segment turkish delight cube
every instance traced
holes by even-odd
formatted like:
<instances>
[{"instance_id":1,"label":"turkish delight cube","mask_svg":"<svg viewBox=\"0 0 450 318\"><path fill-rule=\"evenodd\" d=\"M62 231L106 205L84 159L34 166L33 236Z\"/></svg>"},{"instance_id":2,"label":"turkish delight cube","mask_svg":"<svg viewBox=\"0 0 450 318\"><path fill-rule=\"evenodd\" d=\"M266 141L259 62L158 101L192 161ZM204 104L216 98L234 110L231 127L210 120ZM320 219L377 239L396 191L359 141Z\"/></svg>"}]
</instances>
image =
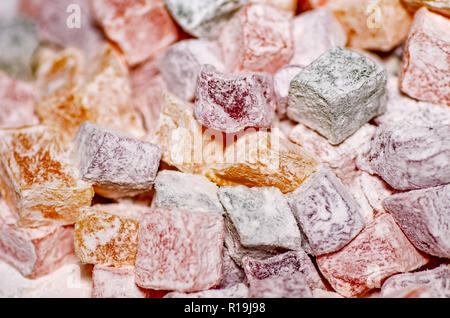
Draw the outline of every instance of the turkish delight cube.
<instances>
[{"instance_id":1,"label":"turkish delight cube","mask_svg":"<svg viewBox=\"0 0 450 318\"><path fill-rule=\"evenodd\" d=\"M129 266L115 267L97 264L93 267L92 274L93 287L92 294L92 298L146 298L147 294L147 290L141 288L135 284L135 272L133 266Z\"/></svg>"}]
</instances>

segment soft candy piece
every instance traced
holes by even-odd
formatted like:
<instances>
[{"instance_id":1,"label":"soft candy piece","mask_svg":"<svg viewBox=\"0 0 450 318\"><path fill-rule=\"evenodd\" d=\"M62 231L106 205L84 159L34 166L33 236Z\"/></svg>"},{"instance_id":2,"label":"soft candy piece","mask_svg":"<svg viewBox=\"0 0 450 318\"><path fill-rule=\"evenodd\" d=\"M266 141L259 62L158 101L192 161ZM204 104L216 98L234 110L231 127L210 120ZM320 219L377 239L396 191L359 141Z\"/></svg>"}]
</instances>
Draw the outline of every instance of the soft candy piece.
<instances>
[{"instance_id":1,"label":"soft candy piece","mask_svg":"<svg viewBox=\"0 0 450 318\"><path fill-rule=\"evenodd\" d=\"M39 44L39 40L35 25L31 20L23 18L8 19L0 17L0 69L3 70L11 76L19 79L28 80L32 78L32 60L34 51L36 50Z\"/></svg>"},{"instance_id":2,"label":"soft candy piece","mask_svg":"<svg viewBox=\"0 0 450 318\"><path fill-rule=\"evenodd\" d=\"M135 215L129 215L123 214L115 208L109 209L108 204L95 206L83 209L75 225L75 252L82 263L119 266L134 265L136 259L137 247L137 234L138 234L140 210L135 211L131 205L126 207Z\"/></svg>"},{"instance_id":3,"label":"soft candy piece","mask_svg":"<svg viewBox=\"0 0 450 318\"><path fill-rule=\"evenodd\" d=\"M362 170L368 171L369 173L378 175L394 189L401 190L417 189L435 186L448 183L450 182L450 124L445 125L425 126L415 126L404 122L390 125L384 125L380 127L371 143L371 147L368 152L358 157L357 162L357 166Z\"/></svg>"},{"instance_id":4,"label":"soft candy piece","mask_svg":"<svg viewBox=\"0 0 450 318\"><path fill-rule=\"evenodd\" d=\"M204 64L208 64L212 65L220 71L224 71L224 66L222 62L218 45L214 42L205 40L193 39L178 42L167 49L164 54L159 60L158 66L166 83L170 83L169 90L174 94L183 100L190 101L194 99L197 85L197 78L200 68Z\"/></svg>"},{"instance_id":5,"label":"soft candy piece","mask_svg":"<svg viewBox=\"0 0 450 318\"><path fill-rule=\"evenodd\" d=\"M328 2L327 5L333 12L339 22L347 32L349 39L348 45L354 48L383 51L386 52L391 50L403 42L407 36L410 25L412 20L408 12L401 2L401 0L379 0L375 1L369 0L333 0Z\"/></svg>"},{"instance_id":6,"label":"soft candy piece","mask_svg":"<svg viewBox=\"0 0 450 318\"><path fill-rule=\"evenodd\" d=\"M288 100L289 105L287 111L288 117L313 129L328 139L331 144L339 144L351 135L372 118L383 113L385 109L386 99L386 69L359 53L343 48L335 48L325 53L303 70L291 81Z\"/></svg>"},{"instance_id":7,"label":"soft candy piece","mask_svg":"<svg viewBox=\"0 0 450 318\"><path fill-rule=\"evenodd\" d=\"M271 77L265 74L254 73L248 74L237 74L235 75L218 72L213 66L205 65L200 70L198 76L194 113L195 117L203 126L228 133L233 133L238 132L247 127L269 127L273 118L276 107L276 103L273 88L273 82Z\"/></svg>"},{"instance_id":8,"label":"soft candy piece","mask_svg":"<svg viewBox=\"0 0 450 318\"><path fill-rule=\"evenodd\" d=\"M40 64L38 71L38 81L42 87L47 87L45 95L37 101L36 110L43 123L61 128L64 133L65 142L71 141L79 126L86 120L90 120L102 126L125 131L137 137L142 137L144 133L140 117L134 109L131 94L131 89L128 71L121 55L111 45L102 45L96 49L94 57L88 60L85 67L82 53L72 48L67 49L49 56ZM53 85L57 86L56 90Z\"/></svg>"},{"instance_id":9,"label":"soft candy piece","mask_svg":"<svg viewBox=\"0 0 450 318\"><path fill-rule=\"evenodd\" d=\"M219 284L222 276L222 261L224 226L222 216L215 213L197 212L175 209L155 208L141 217L138 238L138 252L136 262L136 284L144 288L149 288L157 290L173 290L181 292L192 292L211 288Z\"/></svg>"},{"instance_id":10,"label":"soft candy piece","mask_svg":"<svg viewBox=\"0 0 450 318\"><path fill-rule=\"evenodd\" d=\"M94 20L89 5L90 0L61 0L57 1L47 0L20 0L19 10L21 14L28 16L36 21L39 34L43 40L57 44L64 47L73 46L77 47L89 52L103 40L103 36L94 24Z\"/></svg>"},{"instance_id":11,"label":"soft candy piece","mask_svg":"<svg viewBox=\"0 0 450 318\"><path fill-rule=\"evenodd\" d=\"M102 26L108 38L117 43L124 53L129 65L135 65L145 60L177 40L178 36L178 31L169 14L166 10L162 1L156 0L143 0L139 1L127 0L100 0L92 2L92 8L97 19Z\"/></svg>"},{"instance_id":12,"label":"soft candy piece","mask_svg":"<svg viewBox=\"0 0 450 318\"><path fill-rule=\"evenodd\" d=\"M77 218L79 208L90 205L94 192L91 186L80 179L78 174L68 157L61 142L61 134L57 130L44 126L32 126L16 129L4 129L0 131L0 186L2 194L12 211L18 214L20 226L33 227L48 225L60 225L73 224Z\"/></svg>"},{"instance_id":13,"label":"soft candy piece","mask_svg":"<svg viewBox=\"0 0 450 318\"><path fill-rule=\"evenodd\" d=\"M274 73L283 66L289 62L292 57L294 49L292 34L292 14L267 5L257 4L251 4L239 10L225 26L222 31L218 41L221 47L222 53L227 69L233 72L243 71L262 72Z\"/></svg>"},{"instance_id":14,"label":"soft candy piece","mask_svg":"<svg viewBox=\"0 0 450 318\"><path fill-rule=\"evenodd\" d=\"M53 271L74 259L73 238L73 227L69 226L48 226L37 228L21 228L16 225L16 218L10 210L5 201L1 198L0 203L0 258L15 268L24 276L34 278L45 275Z\"/></svg>"},{"instance_id":15,"label":"soft candy piece","mask_svg":"<svg viewBox=\"0 0 450 318\"><path fill-rule=\"evenodd\" d=\"M450 106L450 88L448 84L450 80L450 19L431 12L424 8L415 13L414 21L412 26L404 49L403 62L400 79L400 89L405 93L414 98L421 100Z\"/></svg>"},{"instance_id":16,"label":"soft candy piece","mask_svg":"<svg viewBox=\"0 0 450 318\"><path fill-rule=\"evenodd\" d=\"M436 256L450 259L450 184L447 185L434 187L420 190L416 190L395 194L383 200L383 205L385 209L393 215L405 234L415 247L424 252Z\"/></svg>"},{"instance_id":17,"label":"soft candy piece","mask_svg":"<svg viewBox=\"0 0 450 318\"><path fill-rule=\"evenodd\" d=\"M157 173L162 152L160 148L154 144L130 137L120 132L101 127L91 122L87 121L80 126L74 141L74 146L76 149L76 155L82 179L93 184L97 193L105 197L114 199L126 196L134 196L138 194L150 191Z\"/></svg>"},{"instance_id":18,"label":"soft candy piece","mask_svg":"<svg viewBox=\"0 0 450 318\"><path fill-rule=\"evenodd\" d=\"M236 229L238 233L241 244L246 247L265 247L270 249L277 248L282 248L296 250L301 248L301 236L295 219L284 196L278 188L261 187L250 188L243 186L232 186L219 188L219 198L226 211L227 215Z\"/></svg>"},{"instance_id":19,"label":"soft candy piece","mask_svg":"<svg viewBox=\"0 0 450 318\"><path fill-rule=\"evenodd\" d=\"M180 208L180 209L223 214L224 210L218 198L218 187L204 176L168 170L164 170L159 172L155 180L155 188L156 192L152 203L155 207Z\"/></svg>"},{"instance_id":20,"label":"soft candy piece","mask_svg":"<svg viewBox=\"0 0 450 318\"><path fill-rule=\"evenodd\" d=\"M38 124L38 119L34 112L34 85L27 82L13 79L4 73L0 71L0 128L12 128Z\"/></svg>"},{"instance_id":21,"label":"soft candy piece","mask_svg":"<svg viewBox=\"0 0 450 318\"><path fill-rule=\"evenodd\" d=\"M357 156L369 150L371 139L375 133L376 127L369 124L365 124L352 135L340 144L334 146L329 144L326 139L321 136L314 131L301 124L297 124L290 132L289 137L291 141L301 146L307 151L315 156L320 162L329 166L334 172L344 183L348 183L349 180L353 180L357 173L356 168L356 160Z\"/></svg>"},{"instance_id":22,"label":"soft candy piece","mask_svg":"<svg viewBox=\"0 0 450 318\"><path fill-rule=\"evenodd\" d=\"M450 279L450 266L444 264L431 270L428 270L411 273L407 273L395 275L387 279L384 283L381 289L381 295L384 297L390 297L394 294L396 294L406 289L412 288L419 285L427 287L433 295L433 297L444 298L450 298L450 286L448 283Z\"/></svg>"},{"instance_id":23,"label":"soft candy piece","mask_svg":"<svg viewBox=\"0 0 450 318\"><path fill-rule=\"evenodd\" d=\"M213 38L218 36L221 29L228 19L242 6L248 3L248 0L192 0L188 2L184 0L163 0L175 21L188 33L195 37L204 38Z\"/></svg>"},{"instance_id":24,"label":"soft candy piece","mask_svg":"<svg viewBox=\"0 0 450 318\"><path fill-rule=\"evenodd\" d=\"M248 287L244 284L241 283L221 289L211 289L194 293L187 293L171 292L164 296L164 298L248 298Z\"/></svg>"},{"instance_id":25,"label":"soft candy piece","mask_svg":"<svg viewBox=\"0 0 450 318\"><path fill-rule=\"evenodd\" d=\"M382 179L377 176L371 175L363 171L359 171L358 176L354 179L361 189L368 203L374 211L375 216L385 212L385 210L382 204L383 200L388 197L392 195L395 191L386 183Z\"/></svg>"},{"instance_id":26,"label":"soft candy piece","mask_svg":"<svg viewBox=\"0 0 450 318\"><path fill-rule=\"evenodd\" d=\"M293 251L277 255L263 260L246 257L243 260L243 267L249 283L249 297L312 297L311 289L326 289L319 275L312 262L306 253L302 251Z\"/></svg>"},{"instance_id":27,"label":"soft candy piece","mask_svg":"<svg viewBox=\"0 0 450 318\"><path fill-rule=\"evenodd\" d=\"M251 0L251 2L256 3L260 3L270 5L284 11L291 11L295 14L297 7L297 0Z\"/></svg>"},{"instance_id":28,"label":"soft candy piece","mask_svg":"<svg viewBox=\"0 0 450 318\"><path fill-rule=\"evenodd\" d=\"M275 95L277 99L277 113L280 118L284 118L286 115L288 104L288 94L291 80L304 68L298 65L287 65L276 72L273 77Z\"/></svg>"},{"instance_id":29,"label":"soft candy piece","mask_svg":"<svg viewBox=\"0 0 450 318\"><path fill-rule=\"evenodd\" d=\"M92 298L147 298L147 290L139 287L135 284L135 274L133 266L114 267L102 265L95 265L92 271L92 279L93 283Z\"/></svg>"},{"instance_id":30,"label":"soft candy piece","mask_svg":"<svg viewBox=\"0 0 450 318\"><path fill-rule=\"evenodd\" d=\"M450 17L450 2L447 0L403 0L403 3L405 3L409 10L413 10L414 11L421 8L423 6L427 7L429 10L440 13L449 17Z\"/></svg>"},{"instance_id":31,"label":"soft candy piece","mask_svg":"<svg viewBox=\"0 0 450 318\"><path fill-rule=\"evenodd\" d=\"M223 263L222 280L219 286L220 289L224 289L233 286L246 282L245 274L242 268L236 264L236 263L232 258L228 249L225 247L223 251Z\"/></svg>"},{"instance_id":32,"label":"soft candy piece","mask_svg":"<svg viewBox=\"0 0 450 318\"><path fill-rule=\"evenodd\" d=\"M426 264L429 260L419 253L409 241L396 224L392 216L386 213L375 218L373 222L366 226L362 232L346 246L337 252L317 257L317 263L321 272L338 293L346 297L350 297L358 295L371 289L381 287L381 282L386 278L396 273L412 271Z\"/></svg>"},{"instance_id":33,"label":"soft candy piece","mask_svg":"<svg viewBox=\"0 0 450 318\"><path fill-rule=\"evenodd\" d=\"M330 9L326 7L306 12L294 18L293 23L293 34L295 50L294 51L294 55L289 64L297 64L305 66L311 63L322 54L332 48L345 45L347 41L347 35L342 27L336 19Z\"/></svg>"},{"instance_id":34,"label":"soft candy piece","mask_svg":"<svg viewBox=\"0 0 450 318\"><path fill-rule=\"evenodd\" d=\"M281 136L279 131L273 130L270 132L258 131L254 132L250 131L238 139L235 143L228 145L224 153L224 162L220 164L212 164L206 174L206 176L219 185L225 185L232 186L241 184L250 187L258 186L263 187L276 187L284 193L295 190L303 181L315 171L318 162L308 153L298 146L290 142Z\"/></svg>"},{"instance_id":35,"label":"soft candy piece","mask_svg":"<svg viewBox=\"0 0 450 318\"><path fill-rule=\"evenodd\" d=\"M288 199L289 204L295 217L307 239L307 241L313 255L319 255L337 251L348 243L361 231L365 224L360 212L360 208L341 182L329 168L325 167L321 167L317 172L312 175L301 184L299 188L289 194Z\"/></svg>"}]
</instances>

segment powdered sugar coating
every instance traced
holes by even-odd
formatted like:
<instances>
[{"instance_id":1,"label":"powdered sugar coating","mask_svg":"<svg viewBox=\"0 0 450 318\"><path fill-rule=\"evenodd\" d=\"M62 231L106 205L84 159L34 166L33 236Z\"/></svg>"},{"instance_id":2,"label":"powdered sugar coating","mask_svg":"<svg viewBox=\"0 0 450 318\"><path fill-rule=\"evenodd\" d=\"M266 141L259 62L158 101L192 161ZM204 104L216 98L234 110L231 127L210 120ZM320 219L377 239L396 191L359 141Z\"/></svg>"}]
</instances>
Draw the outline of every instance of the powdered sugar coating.
<instances>
[{"instance_id":1,"label":"powdered sugar coating","mask_svg":"<svg viewBox=\"0 0 450 318\"><path fill-rule=\"evenodd\" d=\"M383 200L383 207L392 214L410 241L420 250L432 255L445 258L450 258L450 184L419 190L414 190L406 192L395 194Z\"/></svg>"},{"instance_id":2,"label":"powdered sugar coating","mask_svg":"<svg viewBox=\"0 0 450 318\"><path fill-rule=\"evenodd\" d=\"M430 10L436 12L438 12L449 17L450 17L450 3L446 0L403 0L403 2L407 5L408 9L412 10L416 10L419 9L424 6L428 8Z\"/></svg>"},{"instance_id":3,"label":"powdered sugar coating","mask_svg":"<svg viewBox=\"0 0 450 318\"><path fill-rule=\"evenodd\" d=\"M146 298L147 291L137 286L134 281L135 274L134 273L134 267L132 266L114 267L102 265L95 265L92 272L93 287L92 294L92 298Z\"/></svg>"},{"instance_id":4,"label":"powdered sugar coating","mask_svg":"<svg viewBox=\"0 0 450 318\"><path fill-rule=\"evenodd\" d=\"M247 127L269 127L273 118L276 107L276 103L273 88L273 82L271 77L265 74L254 73L233 75L219 72L213 66L205 65L199 70L197 85L194 113L195 117L203 126L228 133L235 133Z\"/></svg>"},{"instance_id":5,"label":"powdered sugar coating","mask_svg":"<svg viewBox=\"0 0 450 318\"><path fill-rule=\"evenodd\" d=\"M304 68L298 65L292 65L292 64L283 67L275 73L273 78L274 86L274 90L277 100L277 113L280 118L285 118L288 104L288 93L290 85L291 80Z\"/></svg>"},{"instance_id":6,"label":"powdered sugar coating","mask_svg":"<svg viewBox=\"0 0 450 318\"><path fill-rule=\"evenodd\" d=\"M407 40L403 57L403 62L400 81L400 87L403 92L414 98L421 100L450 106L450 87L448 84L450 80L450 23L449 19L429 11L424 7L415 14L414 21Z\"/></svg>"},{"instance_id":7,"label":"powdered sugar coating","mask_svg":"<svg viewBox=\"0 0 450 318\"><path fill-rule=\"evenodd\" d=\"M279 248L292 249L294 250L301 249L301 239L299 230L295 219L284 196L279 189L272 187L258 187L250 188L243 186L231 186L219 188L219 198L226 211L227 215L238 232L240 243L246 247L257 247L261 248L266 247L270 249Z\"/></svg>"},{"instance_id":8,"label":"powdered sugar coating","mask_svg":"<svg viewBox=\"0 0 450 318\"><path fill-rule=\"evenodd\" d=\"M311 63L322 54L331 49L339 46L344 47L347 41L347 35L343 28L336 19L329 8L325 7L305 12L294 18L293 23L293 34L295 50L294 55L290 62L292 64L297 64L305 66Z\"/></svg>"},{"instance_id":9,"label":"powdered sugar coating","mask_svg":"<svg viewBox=\"0 0 450 318\"><path fill-rule=\"evenodd\" d=\"M329 168L323 166L300 185L300 187L288 195L288 201L294 215L307 239L310 248L313 255L320 255L336 251L343 247L359 233L365 225L364 220L359 212L360 207L353 198L347 191L342 183Z\"/></svg>"},{"instance_id":10,"label":"powdered sugar coating","mask_svg":"<svg viewBox=\"0 0 450 318\"><path fill-rule=\"evenodd\" d=\"M407 273L395 275L387 279L384 283L381 290L381 295L384 297L392 297L392 295L404 290L418 285L425 286L433 293L433 297L444 298L450 298L450 266L444 264L431 270L428 270L411 273Z\"/></svg>"},{"instance_id":11,"label":"powdered sugar coating","mask_svg":"<svg viewBox=\"0 0 450 318\"><path fill-rule=\"evenodd\" d=\"M284 11L281 11L269 5L257 4L251 4L240 9L224 27L219 38L219 42L227 69L233 72L243 71L260 72L267 72L273 74L279 69L290 61L292 57L294 49L292 34L292 14Z\"/></svg>"},{"instance_id":12,"label":"powdered sugar coating","mask_svg":"<svg viewBox=\"0 0 450 318\"><path fill-rule=\"evenodd\" d=\"M291 82L288 100L289 105L287 111L288 117L305 125L315 130L328 139L331 144L339 144L351 135L372 118L383 113L385 109L386 99L385 89L387 74L384 68L361 54L350 50L338 47L328 51L306 67Z\"/></svg>"},{"instance_id":13,"label":"powdered sugar coating","mask_svg":"<svg viewBox=\"0 0 450 318\"><path fill-rule=\"evenodd\" d=\"M73 224L76 220L79 208L90 205L94 192L91 185L81 180L77 171L65 150L61 140L61 133L56 129L41 125L13 129L0 129L0 186L1 192L11 210L19 215L19 226L32 227L51 225L62 225Z\"/></svg>"},{"instance_id":14,"label":"powdered sugar coating","mask_svg":"<svg viewBox=\"0 0 450 318\"><path fill-rule=\"evenodd\" d=\"M34 84L27 82L13 79L4 73L0 71L0 128L10 128L38 124L39 121L37 117L34 113Z\"/></svg>"},{"instance_id":15,"label":"powdered sugar coating","mask_svg":"<svg viewBox=\"0 0 450 318\"><path fill-rule=\"evenodd\" d=\"M234 13L238 9L249 2L249 0L192 0L188 2L184 0L163 0L166 6L177 23L187 32L195 37L204 38L213 38L217 36L225 23Z\"/></svg>"},{"instance_id":16,"label":"powdered sugar coating","mask_svg":"<svg viewBox=\"0 0 450 318\"><path fill-rule=\"evenodd\" d=\"M166 83L170 83L169 90L183 100L190 101L194 99L197 85L197 79L201 65L208 64L213 65L218 71L224 71L224 66L221 60L219 48L216 42L198 39L191 39L178 42L168 48L158 62L158 67Z\"/></svg>"},{"instance_id":17,"label":"powdered sugar coating","mask_svg":"<svg viewBox=\"0 0 450 318\"><path fill-rule=\"evenodd\" d=\"M114 211L110 212L107 204L103 205L97 205L83 209L78 221L75 225L75 250L78 257L82 263L110 265L119 266L134 265L137 251L137 236L139 223L137 218L118 214Z\"/></svg>"},{"instance_id":18,"label":"powdered sugar coating","mask_svg":"<svg viewBox=\"0 0 450 318\"><path fill-rule=\"evenodd\" d=\"M157 52L167 47L178 38L178 31L162 1L146 0L100 0L93 1L91 6L96 17L104 29L107 36L119 45L126 57L128 64L133 65L139 64Z\"/></svg>"},{"instance_id":19,"label":"powdered sugar coating","mask_svg":"<svg viewBox=\"0 0 450 318\"><path fill-rule=\"evenodd\" d=\"M321 272L338 293L346 297L352 297L374 288L379 288L384 279L396 273L412 271L424 265L428 262L428 258L420 254L409 241L396 224L392 216L386 213L376 218L354 239L346 246L337 252L317 257L317 263Z\"/></svg>"},{"instance_id":20,"label":"powdered sugar coating","mask_svg":"<svg viewBox=\"0 0 450 318\"><path fill-rule=\"evenodd\" d=\"M222 274L222 261L224 226L222 216L212 213L187 211L176 209L156 208L143 215L140 220L138 252L136 262L136 283L143 288L149 288L157 290L173 290L181 292L191 292L212 288L220 283Z\"/></svg>"},{"instance_id":21,"label":"powdered sugar coating","mask_svg":"<svg viewBox=\"0 0 450 318\"><path fill-rule=\"evenodd\" d=\"M438 124L431 126L419 126L413 125L407 122L401 122L390 125L384 125L378 128L375 136L371 143L371 147L368 152L358 157L357 162L357 167L372 174L377 174L392 187L399 190L419 189L449 183L450 179L450 125Z\"/></svg>"},{"instance_id":22,"label":"powdered sugar coating","mask_svg":"<svg viewBox=\"0 0 450 318\"><path fill-rule=\"evenodd\" d=\"M208 212L223 214L224 210L218 198L218 187L204 176L187 173L183 173L176 171L164 170L159 172L155 180L155 187L156 193L152 204L156 207L179 208L185 210Z\"/></svg>"},{"instance_id":23,"label":"powdered sugar coating","mask_svg":"<svg viewBox=\"0 0 450 318\"><path fill-rule=\"evenodd\" d=\"M242 268L235 263L230 254L228 248L224 247L223 254L223 265L222 280L220 286L217 288L222 289L243 283L246 283L246 279L245 274Z\"/></svg>"},{"instance_id":24,"label":"powdered sugar coating","mask_svg":"<svg viewBox=\"0 0 450 318\"><path fill-rule=\"evenodd\" d=\"M77 153L76 155L82 179L94 184L98 193L105 197L112 198L117 198L125 196L133 196L141 193L150 191L157 173L162 153L161 149L156 145L125 135L121 132L108 129L99 126L86 120L80 127L75 138L74 142Z\"/></svg>"},{"instance_id":25,"label":"powdered sugar coating","mask_svg":"<svg viewBox=\"0 0 450 318\"><path fill-rule=\"evenodd\" d=\"M361 170L359 174L355 179L361 188L368 202L374 211L374 215L377 216L380 214L385 212L382 202L384 199L395 193L395 190L390 187L390 186L377 176L371 175Z\"/></svg>"}]
</instances>

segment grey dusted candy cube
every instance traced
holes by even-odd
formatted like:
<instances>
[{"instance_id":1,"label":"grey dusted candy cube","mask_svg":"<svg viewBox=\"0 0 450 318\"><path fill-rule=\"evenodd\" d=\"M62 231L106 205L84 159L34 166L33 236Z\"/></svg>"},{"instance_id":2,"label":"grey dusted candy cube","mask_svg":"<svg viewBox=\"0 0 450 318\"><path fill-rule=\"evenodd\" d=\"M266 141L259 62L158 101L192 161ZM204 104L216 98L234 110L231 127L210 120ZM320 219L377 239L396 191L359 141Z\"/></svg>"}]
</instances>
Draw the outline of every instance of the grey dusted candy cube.
<instances>
[{"instance_id":1,"label":"grey dusted candy cube","mask_svg":"<svg viewBox=\"0 0 450 318\"><path fill-rule=\"evenodd\" d=\"M391 213L407 237L416 248L428 254L444 258L450 258L450 184L445 185L395 194L383 200L383 206L387 211Z\"/></svg>"},{"instance_id":2,"label":"grey dusted candy cube","mask_svg":"<svg viewBox=\"0 0 450 318\"><path fill-rule=\"evenodd\" d=\"M223 214L224 210L218 198L218 186L205 177L205 176L168 170L164 170L159 172L155 180L155 196L152 204L156 207L179 208L185 210L208 212Z\"/></svg>"},{"instance_id":3,"label":"grey dusted candy cube","mask_svg":"<svg viewBox=\"0 0 450 318\"><path fill-rule=\"evenodd\" d=\"M389 297L405 290L419 286L424 286L428 288L436 298L450 298L450 264L443 264L431 270L419 271L420 272L398 274L390 277L383 283L381 290L381 297Z\"/></svg>"},{"instance_id":4,"label":"grey dusted candy cube","mask_svg":"<svg viewBox=\"0 0 450 318\"><path fill-rule=\"evenodd\" d=\"M337 47L326 52L306 67L291 81L288 96L288 106L287 113L288 117L305 125L327 138L330 144L339 144L373 118L384 113L387 101L386 92L387 72L383 67L361 54L345 48Z\"/></svg>"},{"instance_id":5,"label":"grey dusted candy cube","mask_svg":"<svg viewBox=\"0 0 450 318\"><path fill-rule=\"evenodd\" d=\"M227 217L235 228L238 235L240 243L245 247L265 247L271 249L281 248L295 250L301 249L301 238L298 226L285 197L278 188L272 187L257 187L251 188L242 186L224 186L219 189L219 198L226 211Z\"/></svg>"},{"instance_id":6,"label":"grey dusted candy cube","mask_svg":"<svg viewBox=\"0 0 450 318\"><path fill-rule=\"evenodd\" d=\"M32 71L33 55L39 44L39 38L35 23L30 19L19 17L13 19L9 19L5 17L0 17L0 68L13 77L24 80L30 80L32 77Z\"/></svg>"},{"instance_id":7,"label":"grey dusted candy cube","mask_svg":"<svg viewBox=\"0 0 450 318\"><path fill-rule=\"evenodd\" d=\"M225 22L229 20L236 11L241 7L249 3L249 0L173 0L164 0L165 4L175 21L188 33L199 38L212 38L217 36Z\"/></svg>"},{"instance_id":8,"label":"grey dusted candy cube","mask_svg":"<svg viewBox=\"0 0 450 318\"><path fill-rule=\"evenodd\" d=\"M314 255L320 255L330 253L339 250L352 240L363 228L365 224L364 220L360 212L360 207L353 197L347 190L342 183L328 167L322 166L319 170L307 179L294 191L288 194L288 201L294 215L308 243L310 253Z\"/></svg>"},{"instance_id":9,"label":"grey dusted candy cube","mask_svg":"<svg viewBox=\"0 0 450 318\"><path fill-rule=\"evenodd\" d=\"M133 196L150 191L153 185L158 170L162 152L158 146L129 136L121 132L101 127L91 122L86 121L79 128L74 140L75 154L82 179L93 184L96 192L104 197L114 199Z\"/></svg>"}]
</instances>

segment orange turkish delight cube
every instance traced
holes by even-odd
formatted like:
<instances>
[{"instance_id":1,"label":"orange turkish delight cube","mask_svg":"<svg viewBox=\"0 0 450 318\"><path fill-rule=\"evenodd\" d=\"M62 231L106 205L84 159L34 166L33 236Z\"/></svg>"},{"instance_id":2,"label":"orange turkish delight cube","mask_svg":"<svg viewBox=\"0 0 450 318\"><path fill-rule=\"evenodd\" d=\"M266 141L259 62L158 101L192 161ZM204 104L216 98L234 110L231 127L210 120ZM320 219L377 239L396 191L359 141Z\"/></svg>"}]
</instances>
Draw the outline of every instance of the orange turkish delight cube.
<instances>
[{"instance_id":1,"label":"orange turkish delight cube","mask_svg":"<svg viewBox=\"0 0 450 318\"><path fill-rule=\"evenodd\" d=\"M78 173L68 156L61 141L61 134L56 129L41 125L14 129L6 129L0 130L0 187L2 195L12 210L19 215L19 225L27 227L35 227L47 225L63 225L75 223L80 207L90 205L94 192L92 186L79 178Z\"/></svg>"}]
</instances>

